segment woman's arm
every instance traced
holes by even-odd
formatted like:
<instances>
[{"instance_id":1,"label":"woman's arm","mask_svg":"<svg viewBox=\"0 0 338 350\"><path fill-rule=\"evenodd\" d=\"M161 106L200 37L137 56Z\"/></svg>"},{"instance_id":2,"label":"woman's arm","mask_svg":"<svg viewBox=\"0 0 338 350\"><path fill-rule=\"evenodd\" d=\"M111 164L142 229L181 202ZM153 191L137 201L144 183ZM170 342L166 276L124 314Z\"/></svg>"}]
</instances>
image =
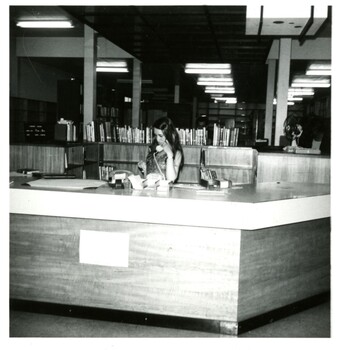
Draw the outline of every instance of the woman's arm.
<instances>
[{"instance_id":1,"label":"woman's arm","mask_svg":"<svg viewBox=\"0 0 338 350\"><path fill-rule=\"evenodd\" d=\"M168 155L166 166L166 179L173 182L177 179L182 158L182 155L180 151L177 151L174 159L172 155Z\"/></svg>"},{"instance_id":2,"label":"woman's arm","mask_svg":"<svg viewBox=\"0 0 338 350\"><path fill-rule=\"evenodd\" d=\"M166 179L173 182L177 179L179 171L179 169L182 159L182 155L180 151L176 151L175 158L172 149L169 143L166 141L165 143L156 147L157 151L161 152L160 151L164 150L167 155L166 166Z\"/></svg>"}]
</instances>

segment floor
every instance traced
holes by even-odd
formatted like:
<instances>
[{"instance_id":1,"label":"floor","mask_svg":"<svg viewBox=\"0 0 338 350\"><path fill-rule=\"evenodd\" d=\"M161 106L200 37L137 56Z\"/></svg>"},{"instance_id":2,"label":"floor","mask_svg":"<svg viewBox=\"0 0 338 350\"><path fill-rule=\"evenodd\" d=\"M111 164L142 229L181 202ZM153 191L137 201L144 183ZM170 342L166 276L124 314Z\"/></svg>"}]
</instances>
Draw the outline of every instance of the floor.
<instances>
[{"instance_id":1,"label":"floor","mask_svg":"<svg viewBox=\"0 0 338 350\"><path fill-rule=\"evenodd\" d=\"M84 337L88 338L92 337L97 338L222 338L235 338L218 334L158 327L152 327L148 326L78 318L20 311L10 311L10 337L29 337L38 338L42 337L65 338L73 337L78 338ZM326 302L306 310L247 332L240 335L239 338L295 338L330 338L331 319L330 314L330 302Z\"/></svg>"}]
</instances>

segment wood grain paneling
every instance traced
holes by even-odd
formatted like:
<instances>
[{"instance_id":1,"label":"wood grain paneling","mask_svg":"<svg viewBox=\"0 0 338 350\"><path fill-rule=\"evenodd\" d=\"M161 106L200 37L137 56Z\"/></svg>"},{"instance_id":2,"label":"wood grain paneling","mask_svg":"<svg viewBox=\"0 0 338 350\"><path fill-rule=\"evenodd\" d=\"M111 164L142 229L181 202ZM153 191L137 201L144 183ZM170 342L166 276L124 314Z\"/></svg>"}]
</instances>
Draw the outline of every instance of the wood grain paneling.
<instances>
[{"instance_id":1,"label":"wood grain paneling","mask_svg":"<svg viewBox=\"0 0 338 350\"><path fill-rule=\"evenodd\" d=\"M22 215L11 214L10 291L11 298L98 307L218 320L237 321L237 306L240 236L240 230L231 230L148 224L138 224L130 222L116 222L92 220ZM99 266L79 263L79 235L81 229L113 232L123 232L129 234L129 268Z\"/></svg>"},{"instance_id":2,"label":"wood grain paneling","mask_svg":"<svg viewBox=\"0 0 338 350\"><path fill-rule=\"evenodd\" d=\"M139 162L141 160L145 160L148 150L149 145L145 144L130 144L108 143L103 143L103 149L104 161L126 161L130 162L135 163Z\"/></svg>"},{"instance_id":3,"label":"wood grain paneling","mask_svg":"<svg viewBox=\"0 0 338 350\"><path fill-rule=\"evenodd\" d=\"M265 229L250 231L242 231L241 246L240 278L239 293L238 320L241 321L263 313L330 290L330 218L317 220Z\"/></svg>"},{"instance_id":4,"label":"wood grain paneling","mask_svg":"<svg viewBox=\"0 0 338 350\"><path fill-rule=\"evenodd\" d=\"M59 147L53 146L54 147L36 145L19 144L15 145L10 145L10 170L15 171L20 168L32 168L37 169L43 172L56 173L63 173L65 170L65 163L64 165L65 157L65 151L63 147Z\"/></svg>"},{"instance_id":5,"label":"wood grain paneling","mask_svg":"<svg viewBox=\"0 0 338 350\"><path fill-rule=\"evenodd\" d=\"M257 182L272 182L277 181L296 182L319 183L330 183L330 158L326 156L287 154L275 154L259 154L258 157L257 178Z\"/></svg>"},{"instance_id":6,"label":"wood grain paneling","mask_svg":"<svg viewBox=\"0 0 338 350\"><path fill-rule=\"evenodd\" d=\"M83 165L84 157L84 149L81 145L80 147L70 147L65 149L68 158L68 162L69 164L78 165Z\"/></svg>"},{"instance_id":7,"label":"wood grain paneling","mask_svg":"<svg viewBox=\"0 0 338 350\"><path fill-rule=\"evenodd\" d=\"M70 143L61 146L55 145L45 145L41 144L37 145L31 144L16 144L10 145L10 171L15 171L21 168L30 168L37 169L45 173L64 173L73 174L78 178L83 178L83 170L86 170L87 178L98 179L99 175L99 171L98 167L99 161L99 145L95 143L89 144L83 144Z\"/></svg>"},{"instance_id":8,"label":"wood grain paneling","mask_svg":"<svg viewBox=\"0 0 338 350\"><path fill-rule=\"evenodd\" d=\"M180 172L179 174L178 181L180 183L199 183L200 177L200 173L199 166L193 165L184 165L184 166Z\"/></svg>"},{"instance_id":9,"label":"wood grain paneling","mask_svg":"<svg viewBox=\"0 0 338 350\"><path fill-rule=\"evenodd\" d=\"M207 165L233 166L238 168L242 168L250 169L255 168L256 164L257 151L253 149L249 148L232 147L228 147L222 148L223 147L211 148L208 147L206 150L206 155Z\"/></svg>"},{"instance_id":10,"label":"wood grain paneling","mask_svg":"<svg viewBox=\"0 0 338 350\"><path fill-rule=\"evenodd\" d=\"M219 178L225 178L237 183L254 183L256 172L256 165L257 151L250 148L226 147L227 148L219 147L193 146L184 145L183 148L185 165L181 171L178 181L185 183L199 183L200 177L199 171L200 165L200 156L201 148L206 149L206 165L211 168L215 169ZM148 149L148 145L138 144L104 144L104 162L110 163L117 169L125 169L130 170L137 174L138 173L137 164L140 160L145 160Z\"/></svg>"}]
</instances>

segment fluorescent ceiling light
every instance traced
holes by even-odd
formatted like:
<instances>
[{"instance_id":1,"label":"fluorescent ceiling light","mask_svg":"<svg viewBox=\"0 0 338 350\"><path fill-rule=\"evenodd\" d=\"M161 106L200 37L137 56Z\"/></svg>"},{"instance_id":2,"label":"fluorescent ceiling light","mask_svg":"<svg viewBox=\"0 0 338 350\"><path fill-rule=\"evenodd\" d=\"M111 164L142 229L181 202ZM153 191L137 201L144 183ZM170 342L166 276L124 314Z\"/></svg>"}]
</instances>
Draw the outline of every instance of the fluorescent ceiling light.
<instances>
[{"instance_id":1,"label":"fluorescent ceiling light","mask_svg":"<svg viewBox=\"0 0 338 350\"><path fill-rule=\"evenodd\" d=\"M229 77L214 78L216 77L199 77L197 83L197 85L214 86L233 86L233 80L231 76L227 76Z\"/></svg>"},{"instance_id":2,"label":"fluorescent ceiling light","mask_svg":"<svg viewBox=\"0 0 338 350\"><path fill-rule=\"evenodd\" d=\"M231 73L231 65L229 64L221 64L191 63L187 63L185 66L185 73L192 74L209 74L226 75Z\"/></svg>"},{"instance_id":3,"label":"fluorescent ceiling light","mask_svg":"<svg viewBox=\"0 0 338 350\"><path fill-rule=\"evenodd\" d=\"M233 79L231 75L229 75L225 77L221 77L205 76L201 76L198 78L198 82L226 82L233 81Z\"/></svg>"},{"instance_id":4,"label":"fluorescent ceiling light","mask_svg":"<svg viewBox=\"0 0 338 350\"><path fill-rule=\"evenodd\" d=\"M303 92L294 92L289 95L296 96L310 96L314 95L314 91L310 92L311 91L307 91Z\"/></svg>"},{"instance_id":5,"label":"fluorescent ceiling light","mask_svg":"<svg viewBox=\"0 0 338 350\"><path fill-rule=\"evenodd\" d=\"M204 81L197 82L197 85L208 86L233 86L233 82L231 81L224 82L216 81L211 81L209 82L205 81Z\"/></svg>"},{"instance_id":6,"label":"fluorescent ceiling light","mask_svg":"<svg viewBox=\"0 0 338 350\"><path fill-rule=\"evenodd\" d=\"M308 68L309 69L320 69L318 70L322 69L326 70L327 69L331 69L331 64L330 62L322 61L317 61L319 62L314 62L309 65Z\"/></svg>"},{"instance_id":7,"label":"fluorescent ceiling light","mask_svg":"<svg viewBox=\"0 0 338 350\"><path fill-rule=\"evenodd\" d=\"M204 91L215 90L219 93L225 93L222 91L227 91L225 92L231 91L231 92L235 90L234 87L226 87L212 86L208 86L204 89L206 90Z\"/></svg>"},{"instance_id":8,"label":"fluorescent ceiling light","mask_svg":"<svg viewBox=\"0 0 338 350\"><path fill-rule=\"evenodd\" d=\"M288 90L288 94L294 96L310 96L314 95L314 89L312 88L304 88L298 87L300 88L289 88Z\"/></svg>"},{"instance_id":9,"label":"fluorescent ceiling light","mask_svg":"<svg viewBox=\"0 0 338 350\"><path fill-rule=\"evenodd\" d=\"M187 69L207 69L211 68L216 69L231 69L231 65L227 63L223 64L218 64L200 63L187 63L185 67Z\"/></svg>"},{"instance_id":10,"label":"fluorescent ceiling light","mask_svg":"<svg viewBox=\"0 0 338 350\"><path fill-rule=\"evenodd\" d=\"M331 70L321 70L309 69L306 71L306 75L319 76L327 75L331 75Z\"/></svg>"},{"instance_id":11,"label":"fluorescent ceiling light","mask_svg":"<svg viewBox=\"0 0 338 350\"><path fill-rule=\"evenodd\" d=\"M235 97L216 97L215 100L224 101L226 101L228 103L237 103L237 98Z\"/></svg>"},{"instance_id":12,"label":"fluorescent ceiling light","mask_svg":"<svg viewBox=\"0 0 338 350\"><path fill-rule=\"evenodd\" d=\"M296 75L292 80L293 83L316 83L329 84L330 82L330 78L315 77L311 77L304 75Z\"/></svg>"},{"instance_id":13,"label":"fluorescent ceiling light","mask_svg":"<svg viewBox=\"0 0 338 350\"><path fill-rule=\"evenodd\" d=\"M290 101L289 102L288 100L287 105L294 105L294 102ZM273 99L273 104L276 105L277 103L276 98Z\"/></svg>"},{"instance_id":14,"label":"fluorescent ceiling light","mask_svg":"<svg viewBox=\"0 0 338 350\"><path fill-rule=\"evenodd\" d=\"M213 98L219 97L223 97L223 94L217 93L212 93L210 97Z\"/></svg>"},{"instance_id":15,"label":"fluorescent ceiling light","mask_svg":"<svg viewBox=\"0 0 338 350\"><path fill-rule=\"evenodd\" d=\"M99 67L127 67L127 63L124 61L116 61L104 60L106 61L101 60L97 62L96 66Z\"/></svg>"},{"instance_id":16,"label":"fluorescent ceiling light","mask_svg":"<svg viewBox=\"0 0 338 350\"><path fill-rule=\"evenodd\" d=\"M229 74L231 73L231 69L227 69L209 68L186 68L185 71L185 73L190 74L216 74L220 75Z\"/></svg>"},{"instance_id":17,"label":"fluorescent ceiling light","mask_svg":"<svg viewBox=\"0 0 338 350\"><path fill-rule=\"evenodd\" d=\"M46 21L21 21L17 22L17 26L24 28L72 28L74 27L71 21L50 21L44 20Z\"/></svg>"},{"instance_id":18,"label":"fluorescent ceiling light","mask_svg":"<svg viewBox=\"0 0 338 350\"><path fill-rule=\"evenodd\" d=\"M331 63L326 61L320 61L316 62L310 63L306 71L306 75L331 75Z\"/></svg>"},{"instance_id":19,"label":"fluorescent ceiling light","mask_svg":"<svg viewBox=\"0 0 338 350\"><path fill-rule=\"evenodd\" d=\"M292 83L291 86L294 87L314 87L323 88L327 88L331 86L329 83L319 83L313 82L309 82L307 83Z\"/></svg>"},{"instance_id":20,"label":"fluorescent ceiling light","mask_svg":"<svg viewBox=\"0 0 338 350\"><path fill-rule=\"evenodd\" d=\"M304 99L301 97L297 97L289 96L288 99L288 101L301 101Z\"/></svg>"},{"instance_id":21,"label":"fluorescent ceiling light","mask_svg":"<svg viewBox=\"0 0 338 350\"><path fill-rule=\"evenodd\" d=\"M126 61L106 60L98 60L96 64L96 71L99 72L112 72L125 73L129 72Z\"/></svg>"},{"instance_id":22,"label":"fluorescent ceiling light","mask_svg":"<svg viewBox=\"0 0 338 350\"><path fill-rule=\"evenodd\" d=\"M129 72L128 69L129 68L119 67L97 67L96 70L98 72L118 72L125 73Z\"/></svg>"},{"instance_id":23,"label":"fluorescent ceiling light","mask_svg":"<svg viewBox=\"0 0 338 350\"><path fill-rule=\"evenodd\" d=\"M210 90L205 90L205 93L213 94L216 93L234 94L235 92L234 90L230 91L231 90L220 90L216 89L212 90L212 89Z\"/></svg>"},{"instance_id":24,"label":"fluorescent ceiling light","mask_svg":"<svg viewBox=\"0 0 338 350\"><path fill-rule=\"evenodd\" d=\"M325 88L330 87L330 78L316 77L312 77L304 75L298 75L293 78L291 86L294 87L320 87Z\"/></svg>"},{"instance_id":25,"label":"fluorescent ceiling light","mask_svg":"<svg viewBox=\"0 0 338 350\"><path fill-rule=\"evenodd\" d=\"M314 92L314 89L312 88L290 88L289 87L288 92L293 92L291 93L298 92Z\"/></svg>"}]
</instances>

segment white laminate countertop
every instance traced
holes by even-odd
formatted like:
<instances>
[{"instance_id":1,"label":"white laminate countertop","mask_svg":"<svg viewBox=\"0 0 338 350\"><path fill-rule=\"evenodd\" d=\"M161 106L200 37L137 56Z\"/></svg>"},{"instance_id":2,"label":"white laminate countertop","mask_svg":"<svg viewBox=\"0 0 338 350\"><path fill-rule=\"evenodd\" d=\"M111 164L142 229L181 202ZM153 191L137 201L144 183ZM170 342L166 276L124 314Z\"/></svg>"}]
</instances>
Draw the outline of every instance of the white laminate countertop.
<instances>
[{"instance_id":1,"label":"white laminate countertop","mask_svg":"<svg viewBox=\"0 0 338 350\"><path fill-rule=\"evenodd\" d=\"M33 188L26 184L35 180L31 177L9 177L14 182L10 184L10 212L20 214L55 216L136 222L177 225L182 225L251 230L330 217L330 185L324 184L289 183L282 182L260 183L253 185L241 185L219 191L193 188L194 186L183 186L183 188L173 188L168 191L160 192L153 189L135 190L130 189L118 190L110 188L107 183L103 182L101 187L81 190L77 189Z\"/></svg>"}]
</instances>

